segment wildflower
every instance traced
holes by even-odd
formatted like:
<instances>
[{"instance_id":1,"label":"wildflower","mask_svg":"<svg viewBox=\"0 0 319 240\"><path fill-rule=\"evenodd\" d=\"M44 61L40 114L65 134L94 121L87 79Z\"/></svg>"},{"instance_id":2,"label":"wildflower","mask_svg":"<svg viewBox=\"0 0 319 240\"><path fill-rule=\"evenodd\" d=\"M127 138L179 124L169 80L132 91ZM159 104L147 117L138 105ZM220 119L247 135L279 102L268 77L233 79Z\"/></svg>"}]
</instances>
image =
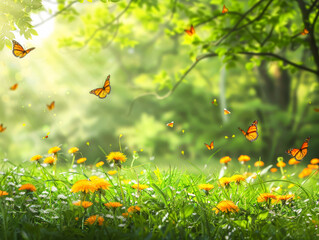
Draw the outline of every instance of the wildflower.
<instances>
[{"instance_id":1,"label":"wildflower","mask_svg":"<svg viewBox=\"0 0 319 240\"><path fill-rule=\"evenodd\" d=\"M20 190L26 190L32 192L36 191L36 187L32 184L29 183L22 185L18 190L22 191Z\"/></svg>"},{"instance_id":2,"label":"wildflower","mask_svg":"<svg viewBox=\"0 0 319 240\"><path fill-rule=\"evenodd\" d=\"M1 191L0 189L0 197L8 195L8 192L4 191Z\"/></svg>"},{"instance_id":3,"label":"wildflower","mask_svg":"<svg viewBox=\"0 0 319 240\"><path fill-rule=\"evenodd\" d=\"M271 168L270 171L274 173L275 171L276 173L278 169L276 168Z\"/></svg>"},{"instance_id":4,"label":"wildflower","mask_svg":"<svg viewBox=\"0 0 319 240\"><path fill-rule=\"evenodd\" d=\"M264 166L264 162L262 161L258 161L254 163L254 166L257 167L263 167Z\"/></svg>"},{"instance_id":5,"label":"wildflower","mask_svg":"<svg viewBox=\"0 0 319 240\"><path fill-rule=\"evenodd\" d=\"M298 161L294 158L291 158L288 162L289 165L296 165L300 163L300 161Z\"/></svg>"},{"instance_id":6,"label":"wildflower","mask_svg":"<svg viewBox=\"0 0 319 240\"><path fill-rule=\"evenodd\" d=\"M96 167L100 167L104 165L104 163L105 162L101 161L97 163L96 166Z\"/></svg>"},{"instance_id":7,"label":"wildflower","mask_svg":"<svg viewBox=\"0 0 319 240\"><path fill-rule=\"evenodd\" d=\"M309 164L308 163L307 168L312 169L318 169L319 167L318 165L313 164Z\"/></svg>"},{"instance_id":8,"label":"wildflower","mask_svg":"<svg viewBox=\"0 0 319 240\"><path fill-rule=\"evenodd\" d=\"M217 214L219 211L227 213L232 212L238 212L239 210L239 209L233 202L228 200L225 200L218 203L216 207L212 209Z\"/></svg>"},{"instance_id":9,"label":"wildflower","mask_svg":"<svg viewBox=\"0 0 319 240\"><path fill-rule=\"evenodd\" d=\"M313 164L319 164L319 159L317 158L315 158L311 160L310 163Z\"/></svg>"},{"instance_id":10,"label":"wildflower","mask_svg":"<svg viewBox=\"0 0 319 240\"><path fill-rule=\"evenodd\" d=\"M246 178L242 175L233 175L231 178L231 180L237 184L240 184L241 181L245 181Z\"/></svg>"},{"instance_id":11,"label":"wildflower","mask_svg":"<svg viewBox=\"0 0 319 240\"><path fill-rule=\"evenodd\" d=\"M82 157L84 158L79 158L77 161L78 165L79 164L83 163L88 159L86 158Z\"/></svg>"},{"instance_id":12,"label":"wildflower","mask_svg":"<svg viewBox=\"0 0 319 240\"><path fill-rule=\"evenodd\" d=\"M225 165L229 164L227 163L231 161L231 158L228 156L226 156L220 159L220 163L223 164L224 163Z\"/></svg>"},{"instance_id":13,"label":"wildflower","mask_svg":"<svg viewBox=\"0 0 319 240\"><path fill-rule=\"evenodd\" d=\"M223 177L219 179L219 182L222 187L229 187L229 185L232 181L232 179L228 177Z\"/></svg>"},{"instance_id":14,"label":"wildflower","mask_svg":"<svg viewBox=\"0 0 319 240\"><path fill-rule=\"evenodd\" d=\"M129 207L127 211L129 212L127 213L133 213L138 212L142 209L140 207L136 206L133 206Z\"/></svg>"},{"instance_id":15,"label":"wildflower","mask_svg":"<svg viewBox=\"0 0 319 240\"><path fill-rule=\"evenodd\" d=\"M143 190L149 188L149 186L148 185L140 184L135 184L131 186L133 187L131 188L136 189Z\"/></svg>"},{"instance_id":16,"label":"wildflower","mask_svg":"<svg viewBox=\"0 0 319 240\"><path fill-rule=\"evenodd\" d=\"M81 180L77 181L73 186L72 185L71 192L79 192L88 193L89 191L94 192L97 190L95 184L91 181L84 179L86 180Z\"/></svg>"},{"instance_id":17,"label":"wildflower","mask_svg":"<svg viewBox=\"0 0 319 240\"><path fill-rule=\"evenodd\" d=\"M94 177L90 177L90 179L95 186L96 188L96 190L108 190L111 185L107 180L97 177L93 176Z\"/></svg>"},{"instance_id":18,"label":"wildflower","mask_svg":"<svg viewBox=\"0 0 319 240\"><path fill-rule=\"evenodd\" d=\"M83 208L87 208L93 205L93 203L88 201L82 201L80 200L76 202L73 202L73 205L78 206L82 206Z\"/></svg>"},{"instance_id":19,"label":"wildflower","mask_svg":"<svg viewBox=\"0 0 319 240\"><path fill-rule=\"evenodd\" d=\"M288 195L283 195L277 196L277 200L282 200L280 201L285 202L289 200L291 200L296 196L293 194L286 194Z\"/></svg>"},{"instance_id":20,"label":"wildflower","mask_svg":"<svg viewBox=\"0 0 319 240\"><path fill-rule=\"evenodd\" d=\"M73 147L69 149L68 152L70 154L74 154L74 153L79 151L79 148L75 147Z\"/></svg>"},{"instance_id":21,"label":"wildflower","mask_svg":"<svg viewBox=\"0 0 319 240\"><path fill-rule=\"evenodd\" d=\"M115 170L111 170L107 172L109 175L114 175L118 172ZM123 181L124 181L124 180L123 179Z\"/></svg>"},{"instance_id":22,"label":"wildflower","mask_svg":"<svg viewBox=\"0 0 319 240\"><path fill-rule=\"evenodd\" d=\"M56 154L58 154L56 153L62 149L56 146L51 148L48 150L49 155L50 154L53 154L51 153Z\"/></svg>"},{"instance_id":23,"label":"wildflower","mask_svg":"<svg viewBox=\"0 0 319 240\"><path fill-rule=\"evenodd\" d=\"M110 154L105 157L107 157L107 161L111 162L113 161L118 163L121 162L121 163L125 162L127 158L125 157L127 156L120 152L110 152L112 153L108 153Z\"/></svg>"},{"instance_id":24,"label":"wildflower","mask_svg":"<svg viewBox=\"0 0 319 240\"><path fill-rule=\"evenodd\" d=\"M280 161L275 165L278 167L285 167L286 165L287 164L282 161Z\"/></svg>"},{"instance_id":25,"label":"wildflower","mask_svg":"<svg viewBox=\"0 0 319 240\"><path fill-rule=\"evenodd\" d=\"M104 219L103 217L95 215L93 215L91 216L85 220L85 224L88 225L93 225L97 220L98 225L101 226L103 225Z\"/></svg>"},{"instance_id":26,"label":"wildflower","mask_svg":"<svg viewBox=\"0 0 319 240\"><path fill-rule=\"evenodd\" d=\"M207 192L213 189L214 187L214 185L210 184L200 184L198 185L199 189L207 191Z\"/></svg>"},{"instance_id":27,"label":"wildflower","mask_svg":"<svg viewBox=\"0 0 319 240\"><path fill-rule=\"evenodd\" d=\"M240 155L238 159L239 162L244 163L248 161L250 161L250 157L247 155Z\"/></svg>"},{"instance_id":28,"label":"wildflower","mask_svg":"<svg viewBox=\"0 0 319 240\"><path fill-rule=\"evenodd\" d=\"M125 212L127 213L122 213L122 216L126 218L129 216L129 213Z\"/></svg>"},{"instance_id":29,"label":"wildflower","mask_svg":"<svg viewBox=\"0 0 319 240\"><path fill-rule=\"evenodd\" d=\"M56 160L53 156L48 156L50 157L46 157L43 162L43 163L53 165Z\"/></svg>"},{"instance_id":30,"label":"wildflower","mask_svg":"<svg viewBox=\"0 0 319 240\"><path fill-rule=\"evenodd\" d=\"M37 161L43 158L41 155L36 155L34 156L29 160L33 161Z\"/></svg>"},{"instance_id":31,"label":"wildflower","mask_svg":"<svg viewBox=\"0 0 319 240\"><path fill-rule=\"evenodd\" d=\"M267 202L272 199L276 199L277 198L274 194L268 193L262 193L264 194L260 194L257 198L257 202Z\"/></svg>"},{"instance_id":32,"label":"wildflower","mask_svg":"<svg viewBox=\"0 0 319 240\"><path fill-rule=\"evenodd\" d=\"M300 174L298 176L299 178L303 178L309 176L311 174L312 170L313 169L308 168L304 168Z\"/></svg>"},{"instance_id":33,"label":"wildflower","mask_svg":"<svg viewBox=\"0 0 319 240\"><path fill-rule=\"evenodd\" d=\"M108 202L110 203L105 203L104 205L109 208L113 208L113 209L123 206L121 203L117 202Z\"/></svg>"}]
</instances>

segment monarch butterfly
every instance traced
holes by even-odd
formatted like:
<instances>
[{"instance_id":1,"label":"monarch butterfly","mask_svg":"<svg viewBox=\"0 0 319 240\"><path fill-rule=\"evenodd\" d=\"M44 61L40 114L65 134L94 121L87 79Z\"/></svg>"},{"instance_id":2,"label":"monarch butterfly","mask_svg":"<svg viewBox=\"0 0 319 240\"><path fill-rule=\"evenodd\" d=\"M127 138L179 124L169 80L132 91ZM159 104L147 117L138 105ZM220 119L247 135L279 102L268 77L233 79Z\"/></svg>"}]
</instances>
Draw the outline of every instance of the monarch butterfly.
<instances>
[{"instance_id":1,"label":"monarch butterfly","mask_svg":"<svg viewBox=\"0 0 319 240\"><path fill-rule=\"evenodd\" d=\"M55 101L52 101L51 104L47 105L48 110L50 111L54 109L55 107Z\"/></svg>"},{"instance_id":2,"label":"monarch butterfly","mask_svg":"<svg viewBox=\"0 0 319 240\"><path fill-rule=\"evenodd\" d=\"M248 132L246 132L240 128L239 129L244 135L246 138L248 140L252 142L256 140L257 140L258 136L258 132L256 131L258 131L257 126L258 122L256 119L250 126L247 131Z\"/></svg>"},{"instance_id":3,"label":"monarch butterfly","mask_svg":"<svg viewBox=\"0 0 319 240\"><path fill-rule=\"evenodd\" d=\"M303 36L308 34L309 32L305 27L304 29L301 33L302 36L303 34Z\"/></svg>"},{"instance_id":4,"label":"monarch butterfly","mask_svg":"<svg viewBox=\"0 0 319 240\"><path fill-rule=\"evenodd\" d=\"M195 27L194 29L193 25L191 25L190 29L186 29L184 30L189 36L193 36L195 33Z\"/></svg>"},{"instance_id":5,"label":"monarch butterfly","mask_svg":"<svg viewBox=\"0 0 319 240\"><path fill-rule=\"evenodd\" d=\"M232 113L225 108L224 109L224 115L225 115Z\"/></svg>"},{"instance_id":6,"label":"monarch butterfly","mask_svg":"<svg viewBox=\"0 0 319 240\"><path fill-rule=\"evenodd\" d=\"M308 143L311 137L307 137L309 138L306 138L300 149L295 149L297 148L287 150L287 153L295 158L295 160L300 161L306 156L308 147Z\"/></svg>"},{"instance_id":7,"label":"monarch butterfly","mask_svg":"<svg viewBox=\"0 0 319 240\"><path fill-rule=\"evenodd\" d=\"M227 9L225 5L224 4L222 12L223 14L228 12L229 11L228 8Z\"/></svg>"},{"instance_id":8,"label":"monarch butterfly","mask_svg":"<svg viewBox=\"0 0 319 240\"><path fill-rule=\"evenodd\" d=\"M29 52L35 49L34 47L30 48L26 50L16 41L14 40L12 40L13 45L13 49L12 51L14 56L17 57L22 58L26 56Z\"/></svg>"},{"instance_id":9,"label":"monarch butterfly","mask_svg":"<svg viewBox=\"0 0 319 240\"><path fill-rule=\"evenodd\" d=\"M97 88L90 91L90 94L93 94L97 96L102 99L106 97L110 92L111 91L110 80L110 75L108 75L106 80L105 81L104 86L101 88Z\"/></svg>"},{"instance_id":10,"label":"monarch butterfly","mask_svg":"<svg viewBox=\"0 0 319 240\"><path fill-rule=\"evenodd\" d=\"M171 122L166 124L168 126L172 128L174 125L174 121Z\"/></svg>"},{"instance_id":11,"label":"monarch butterfly","mask_svg":"<svg viewBox=\"0 0 319 240\"><path fill-rule=\"evenodd\" d=\"M6 127L3 127L3 124L0 124L0 132L4 132L6 129Z\"/></svg>"},{"instance_id":12,"label":"monarch butterfly","mask_svg":"<svg viewBox=\"0 0 319 240\"><path fill-rule=\"evenodd\" d=\"M214 142L213 141L209 144L211 145L209 145L205 143L204 143L208 150L212 150L214 147Z\"/></svg>"},{"instance_id":13,"label":"monarch butterfly","mask_svg":"<svg viewBox=\"0 0 319 240\"><path fill-rule=\"evenodd\" d=\"M17 89L18 85L17 83L13 85L10 87L10 91L11 90L13 91Z\"/></svg>"}]
</instances>

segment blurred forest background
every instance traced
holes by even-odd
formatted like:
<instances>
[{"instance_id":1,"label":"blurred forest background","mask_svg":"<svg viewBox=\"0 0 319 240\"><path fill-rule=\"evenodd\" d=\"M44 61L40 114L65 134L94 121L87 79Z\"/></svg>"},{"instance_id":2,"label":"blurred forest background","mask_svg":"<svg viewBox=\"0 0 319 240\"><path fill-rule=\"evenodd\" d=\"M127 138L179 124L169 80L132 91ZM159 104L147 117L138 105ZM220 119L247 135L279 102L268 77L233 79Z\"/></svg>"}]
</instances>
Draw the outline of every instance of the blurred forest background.
<instances>
[{"instance_id":1,"label":"blurred forest background","mask_svg":"<svg viewBox=\"0 0 319 240\"><path fill-rule=\"evenodd\" d=\"M319 0L234 0L230 1L212 0L111 0L91 1L71 0L2 0L0 4L0 82L0 122L8 129L0 134L0 157L19 162L30 159L34 154L45 154L50 147L61 144L64 152L70 147L77 146L90 164L106 158L100 147L107 151L119 151L119 137L122 133L121 143L123 151L131 160L133 151L139 151L141 161L151 161L159 165L178 165L187 162L206 163L211 155L217 152L210 161L218 163L219 158L228 155L235 160L243 153L255 160L259 158L268 164L276 162L277 156L283 156L286 162L290 157L284 152L291 147L300 147L306 137L311 136L306 161L319 155L319 51L319 26L317 22L319 13ZM259 122L259 139L251 144L237 128L247 129L256 118ZM111 75L111 94L104 100L88 93L93 89L102 86L108 74ZM37 47L22 59L12 56L12 39L16 40L25 47ZM193 24L196 34L190 37L185 32ZM203 144L215 142L215 150L209 151ZM54 101L56 105L55 109L48 112L47 105ZM11 92L10 88L15 83L19 84L17 90ZM223 4L229 9L228 13L222 13ZM224 115L223 108L230 110L232 114ZM165 125L172 121L176 122L172 128ZM305 29L309 30L308 34L301 34ZM211 102L217 98L217 105ZM48 138L42 139L49 132Z\"/></svg>"}]
</instances>

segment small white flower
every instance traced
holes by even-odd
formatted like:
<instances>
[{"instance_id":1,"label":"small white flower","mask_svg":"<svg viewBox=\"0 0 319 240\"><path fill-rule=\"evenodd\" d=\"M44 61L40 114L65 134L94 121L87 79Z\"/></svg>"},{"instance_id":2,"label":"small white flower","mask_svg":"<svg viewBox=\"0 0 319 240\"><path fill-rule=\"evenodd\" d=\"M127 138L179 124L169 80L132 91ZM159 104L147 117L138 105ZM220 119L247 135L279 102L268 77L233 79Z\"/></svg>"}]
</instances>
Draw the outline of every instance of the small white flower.
<instances>
[{"instance_id":1,"label":"small white flower","mask_svg":"<svg viewBox=\"0 0 319 240\"><path fill-rule=\"evenodd\" d=\"M6 197L5 200L8 201L14 202L14 199L12 198Z\"/></svg>"},{"instance_id":2,"label":"small white flower","mask_svg":"<svg viewBox=\"0 0 319 240\"><path fill-rule=\"evenodd\" d=\"M125 224L119 224L118 227L125 227Z\"/></svg>"},{"instance_id":3,"label":"small white flower","mask_svg":"<svg viewBox=\"0 0 319 240\"><path fill-rule=\"evenodd\" d=\"M52 192L56 192L58 189L54 186L52 186L51 189Z\"/></svg>"},{"instance_id":4,"label":"small white flower","mask_svg":"<svg viewBox=\"0 0 319 240\"><path fill-rule=\"evenodd\" d=\"M107 214L106 217L112 219L114 219L114 216L109 214Z\"/></svg>"},{"instance_id":5,"label":"small white flower","mask_svg":"<svg viewBox=\"0 0 319 240\"><path fill-rule=\"evenodd\" d=\"M11 186L16 186L16 184L12 182L9 182L8 185Z\"/></svg>"},{"instance_id":6,"label":"small white flower","mask_svg":"<svg viewBox=\"0 0 319 240\"><path fill-rule=\"evenodd\" d=\"M2 160L5 162L9 161L9 159L5 158Z\"/></svg>"},{"instance_id":7,"label":"small white flower","mask_svg":"<svg viewBox=\"0 0 319 240\"><path fill-rule=\"evenodd\" d=\"M20 195L25 195L26 192L19 192Z\"/></svg>"},{"instance_id":8,"label":"small white flower","mask_svg":"<svg viewBox=\"0 0 319 240\"><path fill-rule=\"evenodd\" d=\"M59 199L63 199L64 200L68 198L65 196L66 195L60 194L56 197Z\"/></svg>"}]
</instances>

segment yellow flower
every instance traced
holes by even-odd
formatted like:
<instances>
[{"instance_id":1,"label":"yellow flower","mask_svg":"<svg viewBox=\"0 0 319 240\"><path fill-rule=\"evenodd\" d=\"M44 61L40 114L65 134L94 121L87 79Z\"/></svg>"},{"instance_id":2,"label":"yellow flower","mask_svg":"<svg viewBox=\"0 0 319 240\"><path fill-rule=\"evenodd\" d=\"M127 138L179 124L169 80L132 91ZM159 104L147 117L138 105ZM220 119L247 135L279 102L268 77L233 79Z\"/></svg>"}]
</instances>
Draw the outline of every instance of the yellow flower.
<instances>
[{"instance_id":1,"label":"yellow flower","mask_svg":"<svg viewBox=\"0 0 319 240\"><path fill-rule=\"evenodd\" d=\"M36 155L34 156L29 160L33 161L37 161L43 158L41 155Z\"/></svg>"},{"instance_id":2,"label":"yellow flower","mask_svg":"<svg viewBox=\"0 0 319 240\"><path fill-rule=\"evenodd\" d=\"M309 176L311 174L312 170L313 169L308 168L304 168L300 174L298 176L299 178L303 178Z\"/></svg>"},{"instance_id":3,"label":"yellow flower","mask_svg":"<svg viewBox=\"0 0 319 240\"><path fill-rule=\"evenodd\" d=\"M200 184L198 185L199 189L207 191L209 191L214 188L214 185L210 184Z\"/></svg>"},{"instance_id":4,"label":"yellow flower","mask_svg":"<svg viewBox=\"0 0 319 240\"><path fill-rule=\"evenodd\" d=\"M107 161L112 162L110 161L118 162L116 163L120 162L122 163L126 161L127 157L126 159L126 155L122 154L124 153L118 152L110 152L112 153L108 153L110 154L105 157L107 157Z\"/></svg>"},{"instance_id":5,"label":"yellow flower","mask_svg":"<svg viewBox=\"0 0 319 240\"><path fill-rule=\"evenodd\" d=\"M219 211L227 213L230 212L238 212L239 210L239 209L233 202L228 200L224 200L219 203L218 204L215 208L211 209L217 214Z\"/></svg>"},{"instance_id":6,"label":"yellow flower","mask_svg":"<svg viewBox=\"0 0 319 240\"><path fill-rule=\"evenodd\" d=\"M88 225L93 225L97 220L98 225L101 226L103 225L104 219L104 218L100 216L93 215L91 216L85 220L85 224Z\"/></svg>"},{"instance_id":7,"label":"yellow flower","mask_svg":"<svg viewBox=\"0 0 319 240\"><path fill-rule=\"evenodd\" d=\"M49 155L50 154L53 154L51 153L55 154L62 149L56 146L51 148L48 150Z\"/></svg>"},{"instance_id":8,"label":"yellow flower","mask_svg":"<svg viewBox=\"0 0 319 240\"><path fill-rule=\"evenodd\" d=\"M278 167L285 167L286 165L287 164L282 161L280 161L275 165Z\"/></svg>"},{"instance_id":9,"label":"yellow flower","mask_svg":"<svg viewBox=\"0 0 319 240\"><path fill-rule=\"evenodd\" d=\"M312 164L319 164L319 159L318 158L314 158L309 162Z\"/></svg>"},{"instance_id":10,"label":"yellow flower","mask_svg":"<svg viewBox=\"0 0 319 240\"><path fill-rule=\"evenodd\" d=\"M260 194L257 198L257 201L260 202L266 202L271 199L275 199L277 198L274 194L268 193L262 193L264 194Z\"/></svg>"},{"instance_id":11,"label":"yellow flower","mask_svg":"<svg viewBox=\"0 0 319 240\"><path fill-rule=\"evenodd\" d=\"M263 167L264 166L264 162L262 161L258 161L254 163L254 166L257 167Z\"/></svg>"},{"instance_id":12,"label":"yellow flower","mask_svg":"<svg viewBox=\"0 0 319 240\"><path fill-rule=\"evenodd\" d=\"M68 152L70 154L74 154L74 153L79 151L79 148L75 147L73 147L69 149Z\"/></svg>"},{"instance_id":13,"label":"yellow flower","mask_svg":"<svg viewBox=\"0 0 319 240\"><path fill-rule=\"evenodd\" d=\"M229 185L232 181L232 179L228 177L223 177L219 179L219 182L222 187L229 187Z\"/></svg>"},{"instance_id":14,"label":"yellow flower","mask_svg":"<svg viewBox=\"0 0 319 240\"><path fill-rule=\"evenodd\" d=\"M231 161L231 158L228 156L226 156L220 159L220 163L223 164L223 163L227 165L227 163Z\"/></svg>"},{"instance_id":15,"label":"yellow flower","mask_svg":"<svg viewBox=\"0 0 319 240\"><path fill-rule=\"evenodd\" d=\"M123 206L121 203L117 202L108 202L110 203L105 203L104 205L109 208L117 208Z\"/></svg>"},{"instance_id":16,"label":"yellow flower","mask_svg":"<svg viewBox=\"0 0 319 240\"><path fill-rule=\"evenodd\" d=\"M4 191L1 191L0 189L0 197L8 195L8 192Z\"/></svg>"},{"instance_id":17,"label":"yellow flower","mask_svg":"<svg viewBox=\"0 0 319 240\"><path fill-rule=\"evenodd\" d=\"M19 188L20 192L22 190L26 190L32 192L36 191L36 187L32 184L28 183L23 185Z\"/></svg>"},{"instance_id":18,"label":"yellow flower","mask_svg":"<svg viewBox=\"0 0 319 240\"><path fill-rule=\"evenodd\" d=\"M231 180L237 184L240 184L241 181L245 181L246 178L242 175L233 175L231 178Z\"/></svg>"},{"instance_id":19,"label":"yellow flower","mask_svg":"<svg viewBox=\"0 0 319 240\"><path fill-rule=\"evenodd\" d=\"M249 161L250 161L250 157L247 155L240 155L238 159L239 162L243 163Z\"/></svg>"},{"instance_id":20,"label":"yellow flower","mask_svg":"<svg viewBox=\"0 0 319 240\"><path fill-rule=\"evenodd\" d=\"M295 165L300 163L301 162L294 159L296 158L291 158L288 162L289 165Z\"/></svg>"},{"instance_id":21,"label":"yellow flower","mask_svg":"<svg viewBox=\"0 0 319 240\"><path fill-rule=\"evenodd\" d=\"M73 186L72 185L71 192L79 192L88 193L89 191L94 192L97 190L95 184L91 181L84 179L86 180L81 180L77 181Z\"/></svg>"},{"instance_id":22,"label":"yellow flower","mask_svg":"<svg viewBox=\"0 0 319 240\"><path fill-rule=\"evenodd\" d=\"M87 208L93 205L93 203L88 201L82 201L80 200L76 202L73 202L73 205L78 206L82 206L83 208Z\"/></svg>"},{"instance_id":23,"label":"yellow flower","mask_svg":"<svg viewBox=\"0 0 319 240\"><path fill-rule=\"evenodd\" d=\"M105 162L101 161L97 163L96 166L96 167L100 167L104 165L104 163Z\"/></svg>"},{"instance_id":24,"label":"yellow flower","mask_svg":"<svg viewBox=\"0 0 319 240\"><path fill-rule=\"evenodd\" d=\"M107 172L109 175L114 175L118 172L115 170L111 170ZM124 181L124 180L123 179L123 181ZM126 182L126 184L127 184L127 183Z\"/></svg>"},{"instance_id":25,"label":"yellow flower","mask_svg":"<svg viewBox=\"0 0 319 240\"><path fill-rule=\"evenodd\" d=\"M277 199L283 201L284 202L288 200L292 200L295 196L294 194L290 194L286 195L283 195L277 196Z\"/></svg>"},{"instance_id":26,"label":"yellow flower","mask_svg":"<svg viewBox=\"0 0 319 240\"><path fill-rule=\"evenodd\" d=\"M94 176L93 176L91 177L90 178L90 179L96 188L96 190L108 190L111 185L107 180Z\"/></svg>"},{"instance_id":27,"label":"yellow flower","mask_svg":"<svg viewBox=\"0 0 319 240\"><path fill-rule=\"evenodd\" d=\"M48 164L52 164L50 165L55 164L53 163L57 160L52 156L47 157L45 158L43 163Z\"/></svg>"},{"instance_id":28,"label":"yellow flower","mask_svg":"<svg viewBox=\"0 0 319 240\"><path fill-rule=\"evenodd\" d=\"M129 212L127 213L133 213L138 212L142 209L140 207L136 206L133 206L129 207L127 211Z\"/></svg>"},{"instance_id":29,"label":"yellow flower","mask_svg":"<svg viewBox=\"0 0 319 240\"><path fill-rule=\"evenodd\" d=\"M131 188L136 189L143 190L149 188L149 186L148 185L140 184L135 184L131 186L133 187Z\"/></svg>"},{"instance_id":30,"label":"yellow flower","mask_svg":"<svg viewBox=\"0 0 319 240\"><path fill-rule=\"evenodd\" d=\"M79 164L83 163L88 159L86 158L82 157L84 158L79 158L77 161L78 165Z\"/></svg>"},{"instance_id":31,"label":"yellow flower","mask_svg":"<svg viewBox=\"0 0 319 240\"><path fill-rule=\"evenodd\" d=\"M277 172L278 169L276 168L271 168L270 170L272 173Z\"/></svg>"}]
</instances>

